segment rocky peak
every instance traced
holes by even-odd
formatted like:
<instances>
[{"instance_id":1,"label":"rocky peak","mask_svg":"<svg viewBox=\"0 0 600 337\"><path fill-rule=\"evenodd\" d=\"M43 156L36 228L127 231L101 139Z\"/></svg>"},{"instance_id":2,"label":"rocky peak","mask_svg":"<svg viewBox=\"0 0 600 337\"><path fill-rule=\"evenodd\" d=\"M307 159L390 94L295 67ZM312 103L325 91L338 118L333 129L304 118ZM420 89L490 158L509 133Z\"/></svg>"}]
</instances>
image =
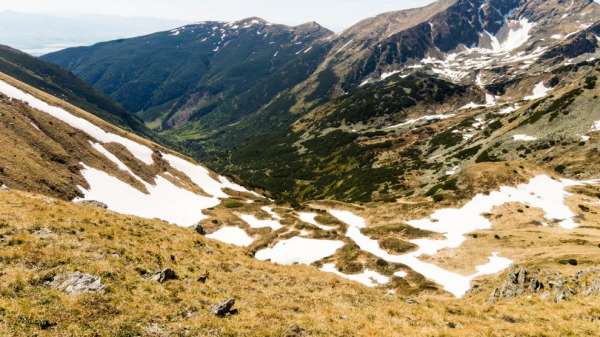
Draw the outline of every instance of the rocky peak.
<instances>
[{"instance_id":1,"label":"rocky peak","mask_svg":"<svg viewBox=\"0 0 600 337\"><path fill-rule=\"evenodd\" d=\"M525 55L531 55L534 59L563 41L592 26L600 20L600 5L590 0L444 0L419 8L387 13L363 21L341 34L336 40L328 58L321 69L333 69L336 74L341 74L340 81L329 92L341 94L361 84L380 79L384 74L415 68L433 68L433 72L452 81L475 80L478 71L497 64L509 62L508 67L518 73L529 70L530 60L525 60ZM593 39L581 40L575 48L578 55L595 51L596 45ZM495 58L499 60L490 64L489 60Z\"/></svg>"}]
</instances>

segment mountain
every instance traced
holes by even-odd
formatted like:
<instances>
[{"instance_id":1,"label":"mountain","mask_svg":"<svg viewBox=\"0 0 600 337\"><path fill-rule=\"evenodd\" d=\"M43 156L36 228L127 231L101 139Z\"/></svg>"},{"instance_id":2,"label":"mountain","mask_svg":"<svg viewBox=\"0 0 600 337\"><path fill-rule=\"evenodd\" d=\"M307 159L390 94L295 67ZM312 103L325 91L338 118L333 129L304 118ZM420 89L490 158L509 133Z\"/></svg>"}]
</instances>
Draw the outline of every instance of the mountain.
<instances>
[{"instance_id":1,"label":"mountain","mask_svg":"<svg viewBox=\"0 0 600 337\"><path fill-rule=\"evenodd\" d=\"M165 336L182 334L247 336L284 335L420 336L431 331L453 332L466 337L500 329L504 335L538 335L550 329L582 335L595 327L586 314L597 304L599 272L592 267L600 261L598 224L600 185L595 181L562 180L558 174L524 162L484 163L468 167L438 189L455 191L460 200L442 203L416 196L394 202L355 204L319 200L301 205L273 204L270 200L235 183L170 150L110 124L54 96L0 73L0 234L2 278L0 301L2 316L1 334L15 336L54 335L69 331L72 335L127 336ZM467 89L424 78L422 85L439 87L453 100ZM585 161L572 147L562 145L576 160ZM584 71L585 64L568 71ZM417 317L422 324L406 324Z\"/></svg>"},{"instance_id":2,"label":"mountain","mask_svg":"<svg viewBox=\"0 0 600 337\"><path fill-rule=\"evenodd\" d=\"M165 336L182 334L248 336L284 335L418 336L435 331L456 333L461 336L476 336L501 329L504 335L538 335L553 330L581 335L595 329L587 315L597 304L599 272L593 266L600 262L597 199L600 192L598 182L566 180L525 163L480 164L460 173L460 182L443 184L443 190L459 185L464 200L474 191L497 190L489 194L479 194L465 205L430 213L442 204L416 197L394 202L354 205L328 201L313 202L293 208L286 204L278 205L161 146L124 131L68 103L0 73L0 208L1 278L2 335L19 336L69 334L108 336ZM417 317L422 324L406 324ZM505 271L513 263L520 264Z\"/></svg>"},{"instance_id":3,"label":"mountain","mask_svg":"<svg viewBox=\"0 0 600 337\"><path fill-rule=\"evenodd\" d=\"M452 80L463 81L478 70L488 67L496 62L519 66L530 60L525 54L536 54L548 49L563 39L590 26L598 21L600 6L592 0L579 0L568 2L559 0L543 1L512 0L508 1L478 0L436 1L424 8L388 13L361 22L342 33L318 72L311 77L318 78L321 73L333 71L339 79L330 90L335 93L353 88L362 83L376 80L389 73L429 66L433 72Z\"/></svg>"},{"instance_id":4,"label":"mountain","mask_svg":"<svg viewBox=\"0 0 600 337\"><path fill-rule=\"evenodd\" d=\"M166 128L179 127L190 121L199 121L208 128L222 126L234 122L258 109L279 93L293 87L315 69L323 54L327 52L325 40L331 32L314 23L293 27L271 24L256 17L232 23L212 22L201 23L137 38L98 44L91 47L75 48L43 56L45 60L64 66L121 103L128 110L134 112L152 126Z\"/></svg>"},{"instance_id":5,"label":"mountain","mask_svg":"<svg viewBox=\"0 0 600 337\"><path fill-rule=\"evenodd\" d=\"M138 36L161 30L169 29L183 25L183 21L137 17L125 17L102 15L82 15L40 14L9 11L1 11L0 16L0 43L11 46L32 55L37 56L71 47L83 45L90 45L101 41Z\"/></svg>"},{"instance_id":6,"label":"mountain","mask_svg":"<svg viewBox=\"0 0 600 337\"><path fill-rule=\"evenodd\" d=\"M424 170L437 170L435 177L444 177L438 163L429 164L429 158L441 143L452 150L474 148L484 151L487 145L474 143L475 138L459 141L459 131L443 139L435 138L437 117L442 115L441 128L463 129L480 119L498 129L485 131L488 144L503 143L499 126L514 118L496 113L528 109L527 98L552 91L559 93L575 78L595 77L578 68L561 68L567 63L578 64L596 57L598 44L596 40L600 5L588 0L564 1L526 1L458 0L436 2L423 8L387 13L361 22L336 36L319 29L313 47L288 49L284 67L303 65L292 79L287 71L270 65L279 57L274 49L267 48L262 63L252 63L252 82L236 76L245 71L211 73L215 62L232 65L230 56L245 60L234 67L250 66L240 44L226 43L224 49L217 49L221 35L209 33L213 28L227 36L236 35L226 27L238 29L256 20L246 31L255 39L252 44L265 51L266 40L259 38L264 22L254 19L219 26L211 23L129 40L111 42L93 47L74 49L48 55L44 58L66 67L144 118L148 125L159 128L167 139L174 140L190 154L217 170L238 177L247 184L273 192L276 197L288 200L304 200L327 198L350 201L382 200L416 192L413 185L404 181ZM209 75L198 69L194 72L201 81L192 88L179 69L184 66L204 68L207 62L190 61L185 57L175 55L181 48L192 50L197 44L186 39L187 33L211 43L201 51L211 55ZM129 70L146 60L163 57L160 71ZM579 118L574 139L587 133L595 117ZM452 167L466 165L474 156L449 159ZM555 134L566 134L566 125L553 117ZM418 189L424 194L434 187L436 180L430 180ZM141 48L142 41L171 48L159 51L151 47ZM414 120L419 127L421 137L408 136ZM133 85L122 83L122 74L137 80ZM524 124L511 128L513 133L528 132ZM143 98L137 103L125 95L132 92ZM185 89L173 90L173 83L180 84ZM546 101L558 100L560 106L561 97L548 97ZM161 73L159 80L145 80ZM274 25L285 32L292 28ZM560 81L561 76L569 76L569 81ZM582 68L593 70L593 64Z\"/></svg>"},{"instance_id":7,"label":"mountain","mask_svg":"<svg viewBox=\"0 0 600 337\"><path fill-rule=\"evenodd\" d=\"M139 133L148 135L147 130L141 121L130 114L117 103L108 97L94 89L88 84L72 74L53 64L44 61L7 46L0 45L0 71L38 89L59 97L79 107L87 110L106 120Z\"/></svg>"},{"instance_id":8,"label":"mountain","mask_svg":"<svg viewBox=\"0 0 600 337\"><path fill-rule=\"evenodd\" d=\"M112 96L143 108L133 110L163 136L201 161L194 160L107 121L48 92L0 72L0 321L0 335L199 336L585 336L596 334L600 273L600 169L598 159L600 137L598 24L597 5L587 1L454 1L372 18L336 37L313 23L302 28L272 25L255 18L231 24L205 23L129 40L107 42L107 55L97 52L104 44L49 55L73 68L90 67L97 59L96 76L130 87L132 91L116 88ZM168 96L155 86L177 86L161 77L173 65L203 70L186 92L193 94L209 81L223 85L204 96L217 105L201 113L199 103L185 96L169 96L167 110L149 106ZM276 52L259 50L266 30L283 34L294 45L291 33L305 37L313 44L286 48L289 61L271 69ZM394 36L383 63L362 72L378 41ZM196 33L216 33L181 44L154 48L152 44ZM145 99L137 101L136 77L153 83ZM358 40L373 39L362 47L344 40L348 33ZM173 50L192 48L181 65ZM193 41L212 38L209 47L198 47ZM324 34L312 39L298 29ZM253 64L247 53L260 55L261 62ZM190 104L189 115L174 102ZM293 67L305 75L287 76ZM241 34L229 40L222 31ZM403 59L404 50L418 55ZM423 28L439 38L426 38ZM206 63L191 62L204 55Z\"/></svg>"}]
</instances>

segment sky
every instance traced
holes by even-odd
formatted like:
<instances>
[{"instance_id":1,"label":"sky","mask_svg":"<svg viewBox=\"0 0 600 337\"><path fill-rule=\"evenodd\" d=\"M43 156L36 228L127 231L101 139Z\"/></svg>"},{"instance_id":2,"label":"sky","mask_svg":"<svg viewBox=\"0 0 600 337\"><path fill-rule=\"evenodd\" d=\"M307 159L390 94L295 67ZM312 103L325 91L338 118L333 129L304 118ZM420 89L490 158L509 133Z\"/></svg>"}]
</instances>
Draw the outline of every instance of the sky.
<instances>
[{"instance_id":1,"label":"sky","mask_svg":"<svg viewBox=\"0 0 600 337\"><path fill-rule=\"evenodd\" d=\"M258 16L275 23L294 25L310 21L316 21L330 29L340 31L365 18L389 11L421 6L433 2L432 0L281 0L84 0L0 0L0 11L8 10L22 12L70 15L77 14L88 14L148 17L183 20L189 22L193 22L209 20L233 21L252 16Z\"/></svg>"}]
</instances>

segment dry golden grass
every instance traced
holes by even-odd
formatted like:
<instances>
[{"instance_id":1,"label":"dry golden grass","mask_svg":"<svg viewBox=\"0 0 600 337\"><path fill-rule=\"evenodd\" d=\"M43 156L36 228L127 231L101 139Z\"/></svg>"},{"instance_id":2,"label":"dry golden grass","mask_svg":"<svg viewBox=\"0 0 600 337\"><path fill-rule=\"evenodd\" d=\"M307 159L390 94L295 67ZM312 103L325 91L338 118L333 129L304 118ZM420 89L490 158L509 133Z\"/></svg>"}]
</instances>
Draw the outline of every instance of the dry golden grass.
<instances>
[{"instance_id":1,"label":"dry golden grass","mask_svg":"<svg viewBox=\"0 0 600 337\"><path fill-rule=\"evenodd\" d=\"M206 240L189 229L179 228L163 222L120 215L99 209L20 192L0 192L0 268L0 336L162 336L189 336L283 336L290 326L297 325L306 331L306 336L593 336L599 331L600 303L596 298L580 298L560 304L525 298L490 305L485 302L493 283L485 282L463 301L442 296L424 294L413 298L418 303L408 305L405 297L351 283L307 266L278 266L253 260L243 250ZM69 295L47 287L40 281L52 275L77 271L101 276L109 291L103 294ZM208 312L210 305L229 297L236 297L239 314L225 318L216 318ZM181 278L162 284L151 281L138 273L139 269L153 272L166 267L173 268ZM39 329L44 319L58 325L46 330ZM196 282L205 271L210 275L207 283ZM35 231L44 228L53 232L43 236Z\"/></svg>"}]
</instances>

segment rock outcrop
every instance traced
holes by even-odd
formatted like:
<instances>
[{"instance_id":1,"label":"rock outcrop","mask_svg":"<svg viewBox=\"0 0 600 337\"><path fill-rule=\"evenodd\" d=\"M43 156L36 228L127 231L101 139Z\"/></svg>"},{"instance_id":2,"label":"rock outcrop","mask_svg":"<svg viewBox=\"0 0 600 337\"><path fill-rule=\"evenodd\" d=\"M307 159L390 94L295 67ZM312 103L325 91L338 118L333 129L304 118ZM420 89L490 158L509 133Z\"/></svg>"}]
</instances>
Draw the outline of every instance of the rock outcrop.
<instances>
[{"instance_id":1,"label":"rock outcrop","mask_svg":"<svg viewBox=\"0 0 600 337\"><path fill-rule=\"evenodd\" d=\"M73 273L67 273L54 276L47 284L51 287L62 291L68 294L73 294L73 295L92 292L101 293L106 290L106 286L101 281L101 277L74 271Z\"/></svg>"},{"instance_id":2,"label":"rock outcrop","mask_svg":"<svg viewBox=\"0 0 600 337\"><path fill-rule=\"evenodd\" d=\"M150 278L152 280L160 283L164 283L171 280L177 280L178 276L174 270L169 268L166 268L162 270L153 274Z\"/></svg>"},{"instance_id":3,"label":"rock outcrop","mask_svg":"<svg viewBox=\"0 0 600 337\"><path fill-rule=\"evenodd\" d=\"M508 273L504 282L499 288L495 288L490 295L489 302L495 302L502 299L517 298L523 296L528 296L537 295L544 299L550 299L557 303L571 299L576 295L591 296L600 294L600 268L579 271L572 276L566 276L560 273L556 272L541 270L531 271L522 266L516 266Z\"/></svg>"},{"instance_id":4,"label":"rock outcrop","mask_svg":"<svg viewBox=\"0 0 600 337\"><path fill-rule=\"evenodd\" d=\"M78 202L78 204L95 207L103 209L108 209L108 206L104 203L98 201L92 200L84 200L86 201L82 201Z\"/></svg>"}]
</instances>

